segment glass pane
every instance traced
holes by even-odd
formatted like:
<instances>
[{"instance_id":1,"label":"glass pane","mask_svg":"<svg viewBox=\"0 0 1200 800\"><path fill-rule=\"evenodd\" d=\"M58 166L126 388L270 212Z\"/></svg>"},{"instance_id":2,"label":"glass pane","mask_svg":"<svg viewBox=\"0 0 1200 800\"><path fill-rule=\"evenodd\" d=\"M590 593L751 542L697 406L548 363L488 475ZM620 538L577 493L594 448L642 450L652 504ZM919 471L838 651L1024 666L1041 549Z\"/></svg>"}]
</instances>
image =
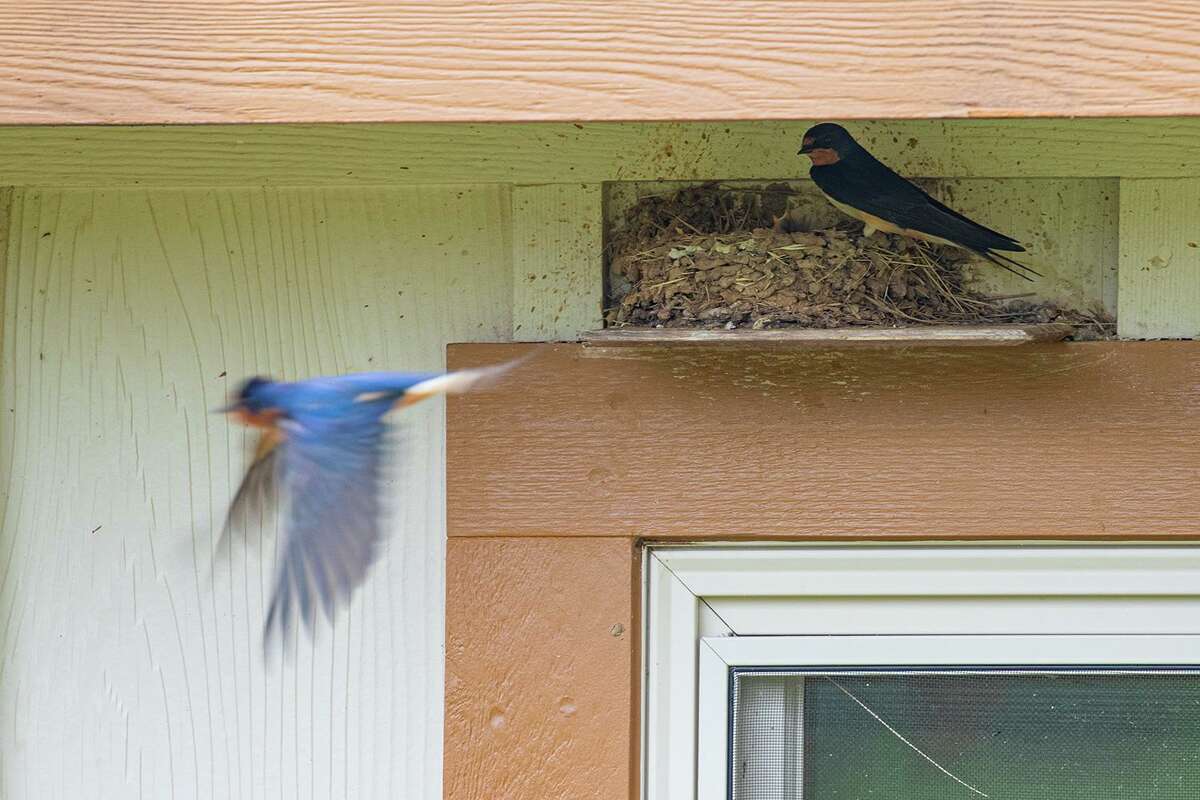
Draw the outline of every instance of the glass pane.
<instances>
[{"instance_id":1,"label":"glass pane","mask_svg":"<svg viewBox=\"0 0 1200 800\"><path fill-rule=\"evenodd\" d=\"M1200 796L1200 682L1196 674L1043 672L1037 674L975 671L937 674L889 673L739 673L735 679L733 739L733 796L738 800L949 800L980 798L1003 800L1197 800Z\"/></svg>"}]
</instances>

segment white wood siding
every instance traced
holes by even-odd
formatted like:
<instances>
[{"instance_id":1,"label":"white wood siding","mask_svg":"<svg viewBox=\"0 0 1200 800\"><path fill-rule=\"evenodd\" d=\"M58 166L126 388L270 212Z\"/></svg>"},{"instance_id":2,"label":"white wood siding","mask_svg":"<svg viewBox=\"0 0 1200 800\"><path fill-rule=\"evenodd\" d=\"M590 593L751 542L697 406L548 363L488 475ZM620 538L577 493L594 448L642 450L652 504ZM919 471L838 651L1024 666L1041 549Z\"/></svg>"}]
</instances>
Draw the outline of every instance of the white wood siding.
<instances>
[{"instance_id":1,"label":"white wood siding","mask_svg":"<svg viewBox=\"0 0 1200 800\"><path fill-rule=\"evenodd\" d=\"M447 341L506 339L511 333L512 252L498 232L508 228L509 189L497 186L292 190L20 190L13 195L5 288L0 459L4 467L3 528L0 548L0 796L7 798L423 798L440 796L443 677L444 470L442 405L433 402L408 413L412 469L394 477L391 545L348 611L315 639L301 638L291 664L263 669L259 632L272 569L273 537L254 537L209 576L208 552L245 460L249 436L208 412L240 379L257 371L287 377L376 368L440 369Z\"/></svg>"}]
</instances>

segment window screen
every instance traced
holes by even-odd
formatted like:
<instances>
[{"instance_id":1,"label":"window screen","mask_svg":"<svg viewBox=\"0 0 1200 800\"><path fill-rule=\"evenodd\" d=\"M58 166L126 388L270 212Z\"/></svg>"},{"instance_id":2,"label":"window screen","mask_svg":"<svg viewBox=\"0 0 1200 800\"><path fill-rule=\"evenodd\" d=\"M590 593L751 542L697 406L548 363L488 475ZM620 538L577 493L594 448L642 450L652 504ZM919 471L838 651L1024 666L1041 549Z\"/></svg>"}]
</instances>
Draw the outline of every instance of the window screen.
<instances>
[{"instance_id":1,"label":"window screen","mask_svg":"<svg viewBox=\"0 0 1200 800\"><path fill-rule=\"evenodd\" d=\"M732 671L730 795L736 800L964 800L980 798L999 800L1196 800L1200 797L1200 673L1189 671L1072 671L1055 669L986 671Z\"/></svg>"}]
</instances>

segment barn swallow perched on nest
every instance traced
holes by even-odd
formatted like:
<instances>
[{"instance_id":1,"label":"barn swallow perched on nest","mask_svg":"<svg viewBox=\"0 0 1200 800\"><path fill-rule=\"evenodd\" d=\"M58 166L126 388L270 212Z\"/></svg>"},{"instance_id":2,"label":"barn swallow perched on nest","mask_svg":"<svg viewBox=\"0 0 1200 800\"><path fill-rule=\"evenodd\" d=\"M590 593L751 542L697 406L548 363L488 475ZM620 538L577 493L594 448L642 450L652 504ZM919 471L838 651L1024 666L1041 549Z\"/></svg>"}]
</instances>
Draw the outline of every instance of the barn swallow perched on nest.
<instances>
[{"instance_id":1,"label":"barn swallow perched on nest","mask_svg":"<svg viewBox=\"0 0 1200 800\"><path fill-rule=\"evenodd\" d=\"M864 222L864 235L869 236L876 230L897 234L967 250L1027 280L1034 280L1030 275L1042 277L1037 271L1001 253L1026 251L1017 240L980 225L946 206L880 162L864 148L841 126L824 122L811 128L804 134L799 155L809 155L812 162L809 175L834 206L845 213Z\"/></svg>"},{"instance_id":2,"label":"barn swallow perched on nest","mask_svg":"<svg viewBox=\"0 0 1200 800\"><path fill-rule=\"evenodd\" d=\"M264 648L277 630L285 643L296 614L312 629L318 604L331 621L338 603L347 601L375 559L381 526L380 476L386 429L384 418L390 411L439 394L459 393L485 388L519 362L515 361L488 368L462 370L444 374L384 372L362 373L283 383L258 376L245 381L228 406L218 409L241 423L262 430L255 456L233 499L217 550L221 552L237 519L256 511L269 511L283 499L283 537L272 594L264 625Z\"/></svg>"}]
</instances>

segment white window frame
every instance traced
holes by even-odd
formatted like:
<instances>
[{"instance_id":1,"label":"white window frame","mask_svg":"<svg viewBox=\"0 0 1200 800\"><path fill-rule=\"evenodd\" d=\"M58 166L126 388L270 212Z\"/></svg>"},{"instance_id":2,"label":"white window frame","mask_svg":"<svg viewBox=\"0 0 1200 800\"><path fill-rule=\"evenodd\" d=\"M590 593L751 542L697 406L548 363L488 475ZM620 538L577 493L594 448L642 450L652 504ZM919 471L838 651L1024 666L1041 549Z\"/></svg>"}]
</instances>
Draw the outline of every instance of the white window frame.
<instances>
[{"instance_id":1,"label":"white window frame","mask_svg":"<svg viewBox=\"0 0 1200 800\"><path fill-rule=\"evenodd\" d=\"M726 796L729 668L733 666L928 665L1200 665L1200 546L1032 545L763 546L650 547L646 557L643 737L643 797L647 800L715 800Z\"/></svg>"}]
</instances>

